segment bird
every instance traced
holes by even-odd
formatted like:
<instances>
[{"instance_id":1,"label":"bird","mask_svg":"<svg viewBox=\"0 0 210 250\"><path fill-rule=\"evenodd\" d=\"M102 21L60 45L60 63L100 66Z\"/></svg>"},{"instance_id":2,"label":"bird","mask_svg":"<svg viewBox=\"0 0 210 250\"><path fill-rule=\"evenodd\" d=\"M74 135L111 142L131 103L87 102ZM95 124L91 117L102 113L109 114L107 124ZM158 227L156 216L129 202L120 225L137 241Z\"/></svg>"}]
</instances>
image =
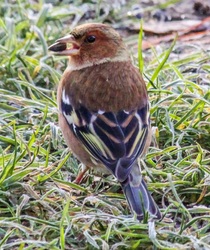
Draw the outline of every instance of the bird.
<instances>
[{"instance_id":1,"label":"bird","mask_svg":"<svg viewBox=\"0 0 210 250\"><path fill-rule=\"evenodd\" d=\"M109 25L100 23L87 23L76 26L69 34L55 41L48 49L56 55L69 57L69 63L62 76L58 86L57 95L59 125L61 129L65 140L69 148L80 162L84 164L85 168L77 177L76 182L80 183L83 176L86 171L91 168L102 172L107 172L115 177L120 184L127 200L132 213L136 214L136 218L141 221L148 217L157 220L161 219L161 213L158 207L147 188L146 183L142 176L139 161L145 154L151 142L151 136L152 132L150 119L148 95L145 83L142 76L137 67L133 65L129 52L119 33Z\"/></svg>"}]
</instances>

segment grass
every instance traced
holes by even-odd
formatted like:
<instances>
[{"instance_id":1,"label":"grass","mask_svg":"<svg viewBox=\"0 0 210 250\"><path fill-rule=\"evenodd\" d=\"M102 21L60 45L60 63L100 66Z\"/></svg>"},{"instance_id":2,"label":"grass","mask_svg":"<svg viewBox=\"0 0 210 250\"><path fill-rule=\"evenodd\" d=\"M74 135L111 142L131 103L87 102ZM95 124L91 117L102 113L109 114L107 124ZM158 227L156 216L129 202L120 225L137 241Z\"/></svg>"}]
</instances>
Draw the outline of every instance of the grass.
<instances>
[{"instance_id":1,"label":"grass","mask_svg":"<svg viewBox=\"0 0 210 250\"><path fill-rule=\"evenodd\" d=\"M134 217L125 216L130 214L126 201L119 186L112 177L96 177L90 172L81 187L73 183L79 169L77 160L69 153L57 124L56 88L61 75L67 64L67 59L54 57L47 51L47 47L59 37L68 33L70 28L80 22L82 17L92 15L93 21L103 21L111 18L116 20L116 24L121 22L119 8L115 5L115 12L102 1L96 5L90 2L84 3L77 1L73 4L61 3L54 1L54 5L44 4L40 1L19 1L3 1L0 5L1 18L0 23L0 132L0 249L62 249L210 249L210 128L210 80L209 51L195 45L184 45L177 42L170 46L164 45L143 52L139 62L147 83L151 104L151 116L155 140L142 163L143 175L164 216L163 220L155 223L139 223ZM123 18L126 18L126 6L122 6ZM138 44L138 35L132 37L133 43ZM134 48L134 61L138 63L137 52ZM124 38L128 43L131 38ZM101 9L106 10L100 15ZM97 5L97 12L93 11Z\"/></svg>"}]
</instances>

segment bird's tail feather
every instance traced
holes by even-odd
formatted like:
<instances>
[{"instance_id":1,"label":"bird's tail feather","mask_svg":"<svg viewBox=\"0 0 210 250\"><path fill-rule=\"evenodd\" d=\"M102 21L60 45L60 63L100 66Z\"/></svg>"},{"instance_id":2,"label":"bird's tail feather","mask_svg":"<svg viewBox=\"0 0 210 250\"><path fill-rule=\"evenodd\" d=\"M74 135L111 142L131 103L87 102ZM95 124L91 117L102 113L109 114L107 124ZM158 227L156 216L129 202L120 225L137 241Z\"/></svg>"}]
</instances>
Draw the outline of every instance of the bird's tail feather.
<instances>
[{"instance_id":1,"label":"bird's tail feather","mask_svg":"<svg viewBox=\"0 0 210 250\"><path fill-rule=\"evenodd\" d=\"M137 214L137 219L141 220L145 218L145 215L147 211L149 215L149 216L154 218L159 219L161 218L161 214L158 207L147 189L146 184L141 175L140 169L137 162L136 162L132 169L132 170L126 181L125 181L121 183L122 187L131 209L133 211Z\"/></svg>"}]
</instances>

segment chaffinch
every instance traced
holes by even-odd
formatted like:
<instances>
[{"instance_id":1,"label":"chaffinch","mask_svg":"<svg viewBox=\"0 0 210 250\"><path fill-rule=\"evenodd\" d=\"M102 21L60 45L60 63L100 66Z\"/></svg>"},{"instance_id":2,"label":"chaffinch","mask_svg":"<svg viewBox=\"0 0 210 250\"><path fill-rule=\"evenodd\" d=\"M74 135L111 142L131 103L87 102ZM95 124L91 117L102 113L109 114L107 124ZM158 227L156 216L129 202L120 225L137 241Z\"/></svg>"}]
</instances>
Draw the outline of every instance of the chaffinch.
<instances>
[{"instance_id":1,"label":"chaffinch","mask_svg":"<svg viewBox=\"0 0 210 250\"><path fill-rule=\"evenodd\" d=\"M102 171L107 170L114 175L121 185L130 207L132 211L136 213L139 220L142 220L147 211L152 218L161 219L161 214L156 204L148 191L138 163L138 157L142 157L150 144L151 138L151 132L148 97L145 83L138 69L133 66L128 51L119 34L111 27L107 25L98 23L87 23L79 26L73 29L70 34L57 40L49 49L58 55L65 55L69 57L69 64L62 77L58 89L57 98L59 110L59 124L67 144L76 157L85 165L87 170L89 167L98 168ZM80 183L83 173L76 179Z\"/></svg>"}]
</instances>

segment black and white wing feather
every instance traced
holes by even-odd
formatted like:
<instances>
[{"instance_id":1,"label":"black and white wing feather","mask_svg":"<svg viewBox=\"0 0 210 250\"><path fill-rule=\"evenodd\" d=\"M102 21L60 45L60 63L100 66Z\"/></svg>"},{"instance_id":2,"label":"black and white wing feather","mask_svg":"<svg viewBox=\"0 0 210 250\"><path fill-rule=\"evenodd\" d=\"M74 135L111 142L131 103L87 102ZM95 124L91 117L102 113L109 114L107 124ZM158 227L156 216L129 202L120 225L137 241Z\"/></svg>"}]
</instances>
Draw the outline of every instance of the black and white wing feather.
<instances>
[{"instance_id":1,"label":"black and white wing feather","mask_svg":"<svg viewBox=\"0 0 210 250\"><path fill-rule=\"evenodd\" d=\"M64 90L62 97L61 110L68 123L70 128L78 139L82 142L88 152L96 159L101 161L116 177L122 183L128 176L131 170L132 165L137 158L137 157L141 155L144 149L148 134L149 122L149 108L147 104L142 108L130 111L123 110L116 113L101 111L93 112L89 110L81 103L78 108L75 109L71 104L69 99L66 95Z\"/></svg>"}]
</instances>

